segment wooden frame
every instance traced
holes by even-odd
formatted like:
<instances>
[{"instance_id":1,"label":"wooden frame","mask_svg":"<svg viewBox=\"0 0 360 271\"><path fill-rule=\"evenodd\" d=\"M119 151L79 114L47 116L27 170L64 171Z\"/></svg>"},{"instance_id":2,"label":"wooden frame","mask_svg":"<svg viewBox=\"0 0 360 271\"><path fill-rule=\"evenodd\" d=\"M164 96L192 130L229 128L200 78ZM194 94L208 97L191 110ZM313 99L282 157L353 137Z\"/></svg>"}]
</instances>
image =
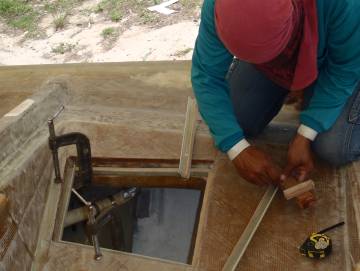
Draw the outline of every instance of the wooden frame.
<instances>
[{"instance_id":1,"label":"wooden frame","mask_svg":"<svg viewBox=\"0 0 360 271\"><path fill-rule=\"evenodd\" d=\"M252 217L246 227L240 238L234 248L231 254L223 267L222 271L235 271L250 242L256 231L267 211L270 205L278 190L278 188L273 186L269 186L257 207Z\"/></svg>"}]
</instances>

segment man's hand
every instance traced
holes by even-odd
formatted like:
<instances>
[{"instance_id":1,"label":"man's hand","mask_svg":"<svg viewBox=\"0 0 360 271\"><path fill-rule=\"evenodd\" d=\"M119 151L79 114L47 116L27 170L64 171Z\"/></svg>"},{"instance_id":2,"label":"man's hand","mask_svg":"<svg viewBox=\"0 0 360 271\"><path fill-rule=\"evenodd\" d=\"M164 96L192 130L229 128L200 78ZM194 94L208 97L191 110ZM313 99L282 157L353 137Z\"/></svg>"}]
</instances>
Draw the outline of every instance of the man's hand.
<instances>
[{"instance_id":1,"label":"man's hand","mask_svg":"<svg viewBox=\"0 0 360 271\"><path fill-rule=\"evenodd\" d=\"M288 176L292 176L296 178L301 182L306 180L309 174L313 169L314 165L311 148L311 141L301 135L297 134L293 140L290 144L288 152L288 158L287 165L284 170L283 174L281 176L281 180L285 180Z\"/></svg>"},{"instance_id":2,"label":"man's hand","mask_svg":"<svg viewBox=\"0 0 360 271\"><path fill-rule=\"evenodd\" d=\"M277 165L273 163L272 159L266 154L254 146L250 146L241 152L233 161L234 164L241 177L248 181L257 185L264 185L273 183L277 185L280 180L281 169Z\"/></svg>"}]
</instances>

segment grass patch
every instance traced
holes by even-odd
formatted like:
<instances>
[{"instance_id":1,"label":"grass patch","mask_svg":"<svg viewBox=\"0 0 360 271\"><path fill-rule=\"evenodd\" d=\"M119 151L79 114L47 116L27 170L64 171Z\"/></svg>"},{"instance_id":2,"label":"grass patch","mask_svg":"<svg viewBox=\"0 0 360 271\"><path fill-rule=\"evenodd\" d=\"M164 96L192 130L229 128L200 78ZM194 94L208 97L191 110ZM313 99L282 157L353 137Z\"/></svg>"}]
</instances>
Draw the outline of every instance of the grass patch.
<instances>
[{"instance_id":1,"label":"grass patch","mask_svg":"<svg viewBox=\"0 0 360 271\"><path fill-rule=\"evenodd\" d=\"M78 5L82 3L85 0L56 0L54 1L45 3L44 10L53 14L63 13L67 12Z\"/></svg>"},{"instance_id":2,"label":"grass patch","mask_svg":"<svg viewBox=\"0 0 360 271\"><path fill-rule=\"evenodd\" d=\"M103 13L107 18L108 19L114 22L118 22L119 21L123 18L123 14L126 13L127 7L126 9L127 6L136 9L141 5L143 1L141 0L102 0L95 8L94 12L99 13Z\"/></svg>"},{"instance_id":3,"label":"grass patch","mask_svg":"<svg viewBox=\"0 0 360 271\"><path fill-rule=\"evenodd\" d=\"M70 14L73 8L82 3L85 0L58 0L51 2L47 2L44 7L44 10L52 14L54 18L54 19L53 23L56 30L62 29L66 27L67 22L67 18Z\"/></svg>"},{"instance_id":4,"label":"grass patch","mask_svg":"<svg viewBox=\"0 0 360 271\"><path fill-rule=\"evenodd\" d=\"M117 37L117 33L118 33L117 29L113 27L109 27L104 29L103 30L101 34L101 36L105 39L109 39Z\"/></svg>"},{"instance_id":5,"label":"grass patch","mask_svg":"<svg viewBox=\"0 0 360 271\"><path fill-rule=\"evenodd\" d=\"M110 16L111 21L116 22L120 21L122 19L122 15L120 11L116 10L114 10L109 14Z\"/></svg>"},{"instance_id":6,"label":"grass patch","mask_svg":"<svg viewBox=\"0 0 360 271\"><path fill-rule=\"evenodd\" d=\"M56 54L63 54L71 52L75 47L75 45L74 44L64 43L60 43L60 44L53 48L52 47L52 52Z\"/></svg>"},{"instance_id":7,"label":"grass patch","mask_svg":"<svg viewBox=\"0 0 360 271\"><path fill-rule=\"evenodd\" d=\"M136 7L135 6L140 4L141 0L102 0L96 7L94 11L97 13L102 13L109 19L114 22L118 22L123 18L123 14L127 12L126 6L129 5L132 7Z\"/></svg>"},{"instance_id":8,"label":"grass patch","mask_svg":"<svg viewBox=\"0 0 360 271\"><path fill-rule=\"evenodd\" d=\"M112 48L116 42L120 34L120 32L118 28L113 27L109 27L104 29L103 30L101 33L102 38L103 36L103 42L102 44L104 48L105 49L107 50Z\"/></svg>"},{"instance_id":9,"label":"grass patch","mask_svg":"<svg viewBox=\"0 0 360 271\"><path fill-rule=\"evenodd\" d=\"M93 11L97 13L102 13L107 19L114 22L118 22L126 16L135 14L136 18L136 22L142 24L153 24L158 23L162 16L154 12L149 11L147 8L154 5L157 5L163 2L163 0L101 0L97 5ZM189 3L193 0L187 0ZM194 0L196 1L201 1L199 0Z\"/></svg>"},{"instance_id":10,"label":"grass patch","mask_svg":"<svg viewBox=\"0 0 360 271\"><path fill-rule=\"evenodd\" d=\"M0 17L4 18L6 23L11 26L21 30L32 31L36 28L36 24L38 20L39 16L38 14L32 7L29 3L19 0L0 0Z\"/></svg>"},{"instance_id":11,"label":"grass patch","mask_svg":"<svg viewBox=\"0 0 360 271\"><path fill-rule=\"evenodd\" d=\"M158 17L159 15L154 12L150 11L146 9L145 10L144 9L140 15L141 22L144 24L149 24L156 23L158 21Z\"/></svg>"},{"instance_id":12,"label":"grass patch","mask_svg":"<svg viewBox=\"0 0 360 271\"><path fill-rule=\"evenodd\" d=\"M55 15L55 18L53 22L55 29L57 30L65 28L65 27L67 20L67 13L62 13L64 14Z\"/></svg>"},{"instance_id":13,"label":"grass patch","mask_svg":"<svg viewBox=\"0 0 360 271\"><path fill-rule=\"evenodd\" d=\"M200 6L202 2L201 0L179 0L180 3L184 8L189 9L193 9Z\"/></svg>"},{"instance_id":14,"label":"grass patch","mask_svg":"<svg viewBox=\"0 0 360 271\"><path fill-rule=\"evenodd\" d=\"M24 2L17 0L0 0L0 13L2 16L9 17L14 17L26 14L32 11L32 8Z\"/></svg>"}]
</instances>

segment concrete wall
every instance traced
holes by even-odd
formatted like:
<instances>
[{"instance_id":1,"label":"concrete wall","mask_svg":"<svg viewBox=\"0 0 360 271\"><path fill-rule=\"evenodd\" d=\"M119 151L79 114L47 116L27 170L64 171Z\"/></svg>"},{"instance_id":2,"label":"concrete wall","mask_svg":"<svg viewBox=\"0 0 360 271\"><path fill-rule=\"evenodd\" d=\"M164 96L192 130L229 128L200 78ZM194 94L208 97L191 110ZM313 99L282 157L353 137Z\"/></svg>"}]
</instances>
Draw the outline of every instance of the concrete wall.
<instances>
[{"instance_id":1,"label":"concrete wall","mask_svg":"<svg viewBox=\"0 0 360 271\"><path fill-rule=\"evenodd\" d=\"M6 195L9 201L9 215L7 219L6 231L2 239L0 247L0 270L13 271L21 271L30 270L32 262L35 257L35 253L41 221L45 205L48 187L51 180L53 170L50 152L46 141L44 141L44 133L38 129L44 126L48 117L55 112L58 103L63 101L66 93L64 85L55 83L53 84L47 84L45 88L40 90L32 97L34 104L27 110L18 116L10 117L4 117L0 119L0 144L1 148L0 161L0 191Z\"/></svg>"}]
</instances>

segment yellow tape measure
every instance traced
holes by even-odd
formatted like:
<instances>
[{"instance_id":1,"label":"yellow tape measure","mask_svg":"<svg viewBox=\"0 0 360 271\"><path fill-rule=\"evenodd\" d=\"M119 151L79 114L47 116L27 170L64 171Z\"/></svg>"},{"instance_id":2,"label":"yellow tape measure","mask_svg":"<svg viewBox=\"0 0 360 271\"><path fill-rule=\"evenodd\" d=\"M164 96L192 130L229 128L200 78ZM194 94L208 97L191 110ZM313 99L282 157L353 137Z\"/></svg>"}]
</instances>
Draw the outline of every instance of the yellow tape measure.
<instances>
[{"instance_id":1,"label":"yellow tape measure","mask_svg":"<svg viewBox=\"0 0 360 271\"><path fill-rule=\"evenodd\" d=\"M327 228L317 233L315 233L311 234L309 238L303 243L299 250L301 254L307 257L317 259L322 259L326 257L331 254L332 250L332 243L331 238L324 234L324 233L337 227L341 226L345 224L345 222L341 222L333 226Z\"/></svg>"}]
</instances>

